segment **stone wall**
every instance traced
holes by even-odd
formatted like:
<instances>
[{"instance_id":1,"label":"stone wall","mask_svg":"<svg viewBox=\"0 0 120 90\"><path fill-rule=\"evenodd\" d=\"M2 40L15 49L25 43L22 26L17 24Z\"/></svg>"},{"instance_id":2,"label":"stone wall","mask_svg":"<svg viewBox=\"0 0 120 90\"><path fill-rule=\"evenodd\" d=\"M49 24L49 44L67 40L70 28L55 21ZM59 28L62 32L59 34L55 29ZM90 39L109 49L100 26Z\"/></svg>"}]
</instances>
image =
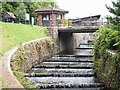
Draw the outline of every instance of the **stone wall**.
<instances>
[{"instance_id":1,"label":"stone wall","mask_svg":"<svg viewBox=\"0 0 120 90\"><path fill-rule=\"evenodd\" d=\"M75 49L77 47L81 44L79 43L83 44L90 43L88 42L93 42L96 38L94 33L74 33L73 36L73 45Z\"/></svg>"},{"instance_id":2,"label":"stone wall","mask_svg":"<svg viewBox=\"0 0 120 90\"><path fill-rule=\"evenodd\" d=\"M18 70L22 72L24 72L22 71L26 72L31 69L32 66L41 62L45 59L51 57L54 53L53 45L53 41L52 38L48 37L46 38L44 38L32 41L25 43L18 48L18 49L12 57L11 64L12 68L16 71Z\"/></svg>"},{"instance_id":3,"label":"stone wall","mask_svg":"<svg viewBox=\"0 0 120 90\"><path fill-rule=\"evenodd\" d=\"M54 46L53 44L54 52L56 54L64 50L64 46L61 42L59 37L58 28L56 27L52 28L48 28L48 32L47 30L48 36L52 37L54 44L53 42Z\"/></svg>"}]
</instances>

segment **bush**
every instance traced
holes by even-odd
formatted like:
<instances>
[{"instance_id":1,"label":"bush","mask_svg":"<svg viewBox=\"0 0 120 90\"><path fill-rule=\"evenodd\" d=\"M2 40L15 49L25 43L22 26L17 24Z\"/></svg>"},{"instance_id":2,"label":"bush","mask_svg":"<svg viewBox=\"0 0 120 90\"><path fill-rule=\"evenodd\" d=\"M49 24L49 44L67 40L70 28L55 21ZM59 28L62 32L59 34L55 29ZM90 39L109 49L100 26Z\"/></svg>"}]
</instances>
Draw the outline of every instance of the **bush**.
<instances>
[{"instance_id":1,"label":"bush","mask_svg":"<svg viewBox=\"0 0 120 90\"><path fill-rule=\"evenodd\" d=\"M71 21L69 20L64 20L60 19L59 21L58 19L58 24L69 25L71 25Z\"/></svg>"},{"instance_id":2,"label":"bush","mask_svg":"<svg viewBox=\"0 0 120 90\"><path fill-rule=\"evenodd\" d=\"M120 32L117 28L117 26L112 25L108 25L106 26L99 29L101 30L97 31L97 32L99 36L97 40L98 41L100 42L100 46L103 47L108 48L106 49L119 50L120 48Z\"/></svg>"},{"instance_id":3,"label":"bush","mask_svg":"<svg viewBox=\"0 0 120 90\"><path fill-rule=\"evenodd\" d=\"M97 77L99 81L100 81L105 84L106 89L107 88L111 88L116 90L119 89L120 89L120 61L120 32L117 27L118 26L112 25L108 25L106 26L99 29L101 30L97 31L98 37L94 45L94 66L95 70L94 68ZM108 52L109 50L113 50L118 53L115 54L112 54Z\"/></svg>"}]
</instances>

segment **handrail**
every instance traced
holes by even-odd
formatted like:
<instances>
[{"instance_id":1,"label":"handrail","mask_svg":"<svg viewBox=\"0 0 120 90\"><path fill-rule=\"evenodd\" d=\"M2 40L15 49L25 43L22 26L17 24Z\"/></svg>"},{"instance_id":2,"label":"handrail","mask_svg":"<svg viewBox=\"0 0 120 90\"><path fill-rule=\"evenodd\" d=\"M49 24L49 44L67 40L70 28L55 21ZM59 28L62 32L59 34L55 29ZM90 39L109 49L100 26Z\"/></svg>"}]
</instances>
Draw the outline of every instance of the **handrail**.
<instances>
[{"instance_id":1,"label":"handrail","mask_svg":"<svg viewBox=\"0 0 120 90\"><path fill-rule=\"evenodd\" d=\"M90 26L93 27L96 26L99 27L99 26L103 26L106 25L108 22L103 20L103 19L100 20L100 19L99 20L93 20L91 21L92 20L76 21L76 22L68 19L64 19L64 20L52 20L53 23L55 24L52 24L55 27L56 25L57 27L81 27L84 26L84 27L87 27ZM46 24L46 26L48 26L49 27L50 26L50 22L51 20L42 20L42 22L44 22L44 24ZM48 25L49 24L49 25ZM45 26L45 25L44 26Z\"/></svg>"}]
</instances>

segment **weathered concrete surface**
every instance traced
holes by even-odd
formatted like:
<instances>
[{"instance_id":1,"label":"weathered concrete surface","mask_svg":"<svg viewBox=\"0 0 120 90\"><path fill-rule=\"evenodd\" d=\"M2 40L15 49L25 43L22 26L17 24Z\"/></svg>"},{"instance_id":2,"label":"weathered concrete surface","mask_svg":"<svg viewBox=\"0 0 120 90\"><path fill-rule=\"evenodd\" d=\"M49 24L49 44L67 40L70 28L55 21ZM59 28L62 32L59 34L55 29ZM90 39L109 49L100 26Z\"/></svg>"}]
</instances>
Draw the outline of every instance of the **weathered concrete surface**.
<instances>
[{"instance_id":1,"label":"weathered concrete surface","mask_svg":"<svg viewBox=\"0 0 120 90\"><path fill-rule=\"evenodd\" d=\"M94 33L75 33L73 34L73 38L74 46L73 44L74 48L79 47L80 43L83 44L89 43L90 42L95 41L96 37Z\"/></svg>"},{"instance_id":2,"label":"weathered concrete surface","mask_svg":"<svg viewBox=\"0 0 120 90\"><path fill-rule=\"evenodd\" d=\"M53 47L54 45L54 52L55 54L61 52L59 51L63 51L64 50L64 46L61 42L59 37L58 28L56 27L52 28L48 28L48 36L52 37L54 43Z\"/></svg>"},{"instance_id":3,"label":"weathered concrete surface","mask_svg":"<svg viewBox=\"0 0 120 90\"><path fill-rule=\"evenodd\" d=\"M82 26L84 27L81 26L79 27L70 27L62 28L58 28L58 32L61 33L91 33L96 32L97 29L98 31L99 27L97 26Z\"/></svg>"}]
</instances>

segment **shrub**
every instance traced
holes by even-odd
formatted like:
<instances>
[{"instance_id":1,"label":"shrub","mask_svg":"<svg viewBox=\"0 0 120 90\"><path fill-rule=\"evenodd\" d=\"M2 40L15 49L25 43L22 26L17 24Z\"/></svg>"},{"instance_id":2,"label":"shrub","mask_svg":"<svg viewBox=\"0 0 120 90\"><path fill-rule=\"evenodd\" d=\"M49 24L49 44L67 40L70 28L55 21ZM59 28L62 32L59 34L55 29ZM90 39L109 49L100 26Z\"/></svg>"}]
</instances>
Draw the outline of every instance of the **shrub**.
<instances>
[{"instance_id":1,"label":"shrub","mask_svg":"<svg viewBox=\"0 0 120 90\"><path fill-rule=\"evenodd\" d=\"M98 37L96 40L95 44L94 45L94 68L96 75L99 80L100 81L105 84L105 87L109 88L116 89L114 90L120 89L120 61L120 32L117 28L117 26L113 25L107 25L107 26L100 28L101 29L97 31ZM109 50L113 50L118 53L115 54L112 54L108 52Z\"/></svg>"}]
</instances>

